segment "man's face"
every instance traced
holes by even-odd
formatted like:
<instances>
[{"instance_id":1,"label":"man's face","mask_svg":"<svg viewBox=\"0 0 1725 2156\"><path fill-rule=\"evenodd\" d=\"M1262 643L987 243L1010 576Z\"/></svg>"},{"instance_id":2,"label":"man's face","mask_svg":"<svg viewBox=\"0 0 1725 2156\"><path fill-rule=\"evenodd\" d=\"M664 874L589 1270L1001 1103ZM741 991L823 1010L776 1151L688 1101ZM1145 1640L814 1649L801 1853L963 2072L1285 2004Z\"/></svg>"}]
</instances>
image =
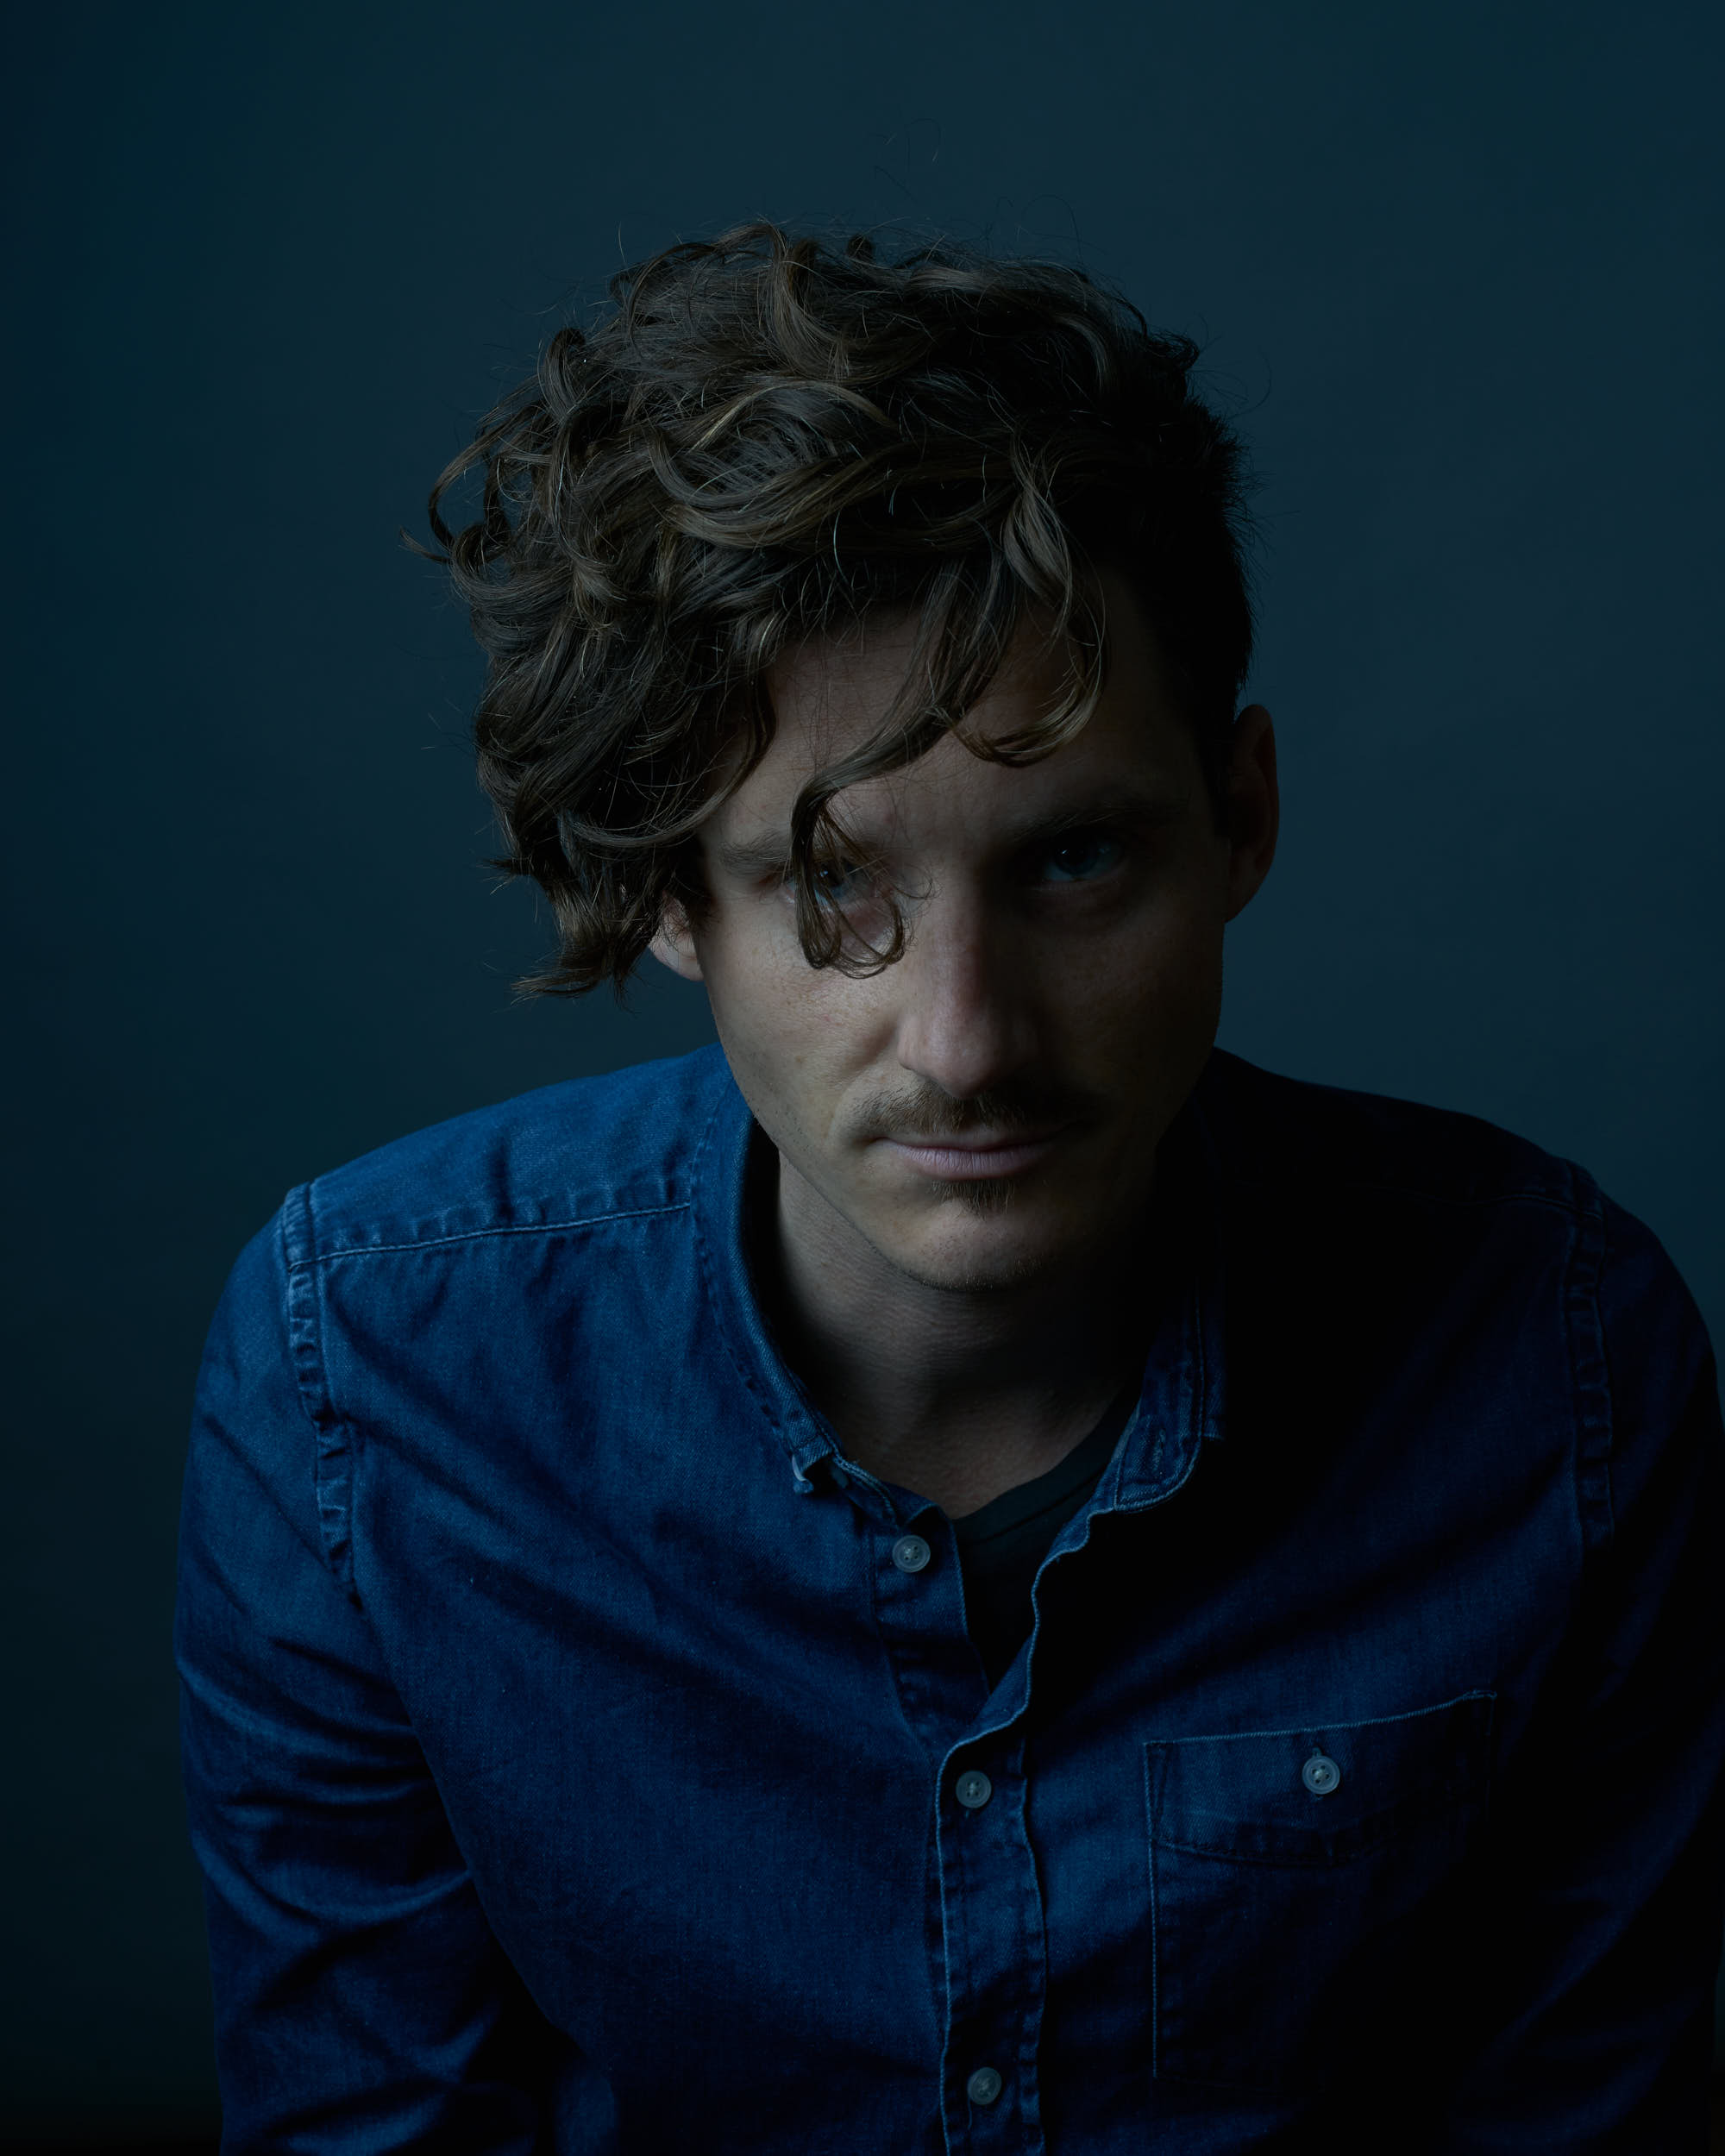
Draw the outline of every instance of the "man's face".
<instances>
[{"instance_id":1,"label":"man's face","mask_svg":"<svg viewBox=\"0 0 1725 2156\"><path fill-rule=\"evenodd\" d=\"M1274 755L1267 715L1254 708L1237 722L1232 831L1219 831L1189 729L1162 693L1151 637L1124 586L1108 579L1108 684L1077 737L1040 762L1015 768L988 762L949 737L910 768L847 790L832 804L862 864L835 891L858 933L878 943L890 924L878 892L889 882L909 931L903 957L869 978L808 965L796 933L794 893L783 878L793 802L810 774L873 732L901 683L914 628L902 617L873 620L856 636L801 645L768 678L776 731L764 759L699 834L711 909L695 931L673 913L654 947L666 963L706 984L719 1037L742 1094L781 1156L781 1217L866 1272L881 1263L929 1287L977 1293L1051 1277L1095 1257L1144 1206L1158 1142L1195 1081L1213 1042L1220 1013L1223 930L1267 871L1276 831ZM1025 639L970 718L977 730L1004 735L1047 711L1062 686L1061 659Z\"/></svg>"}]
</instances>

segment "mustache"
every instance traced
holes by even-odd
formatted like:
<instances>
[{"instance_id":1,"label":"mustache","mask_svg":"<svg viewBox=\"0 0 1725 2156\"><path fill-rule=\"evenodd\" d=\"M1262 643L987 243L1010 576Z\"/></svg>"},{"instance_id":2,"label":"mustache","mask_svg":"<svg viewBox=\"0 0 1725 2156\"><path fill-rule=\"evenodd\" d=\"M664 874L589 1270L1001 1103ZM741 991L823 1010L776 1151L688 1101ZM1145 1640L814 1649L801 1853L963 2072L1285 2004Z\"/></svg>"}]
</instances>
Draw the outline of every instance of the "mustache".
<instances>
[{"instance_id":1,"label":"mustache","mask_svg":"<svg viewBox=\"0 0 1725 2156\"><path fill-rule=\"evenodd\" d=\"M1073 1088L1030 1079L963 1098L950 1095L931 1082L873 1100L859 1115L859 1130L865 1138L924 1141L964 1138L982 1129L1004 1138L1090 1119L1098 1104Z\"/></svg>"}]
</instances>

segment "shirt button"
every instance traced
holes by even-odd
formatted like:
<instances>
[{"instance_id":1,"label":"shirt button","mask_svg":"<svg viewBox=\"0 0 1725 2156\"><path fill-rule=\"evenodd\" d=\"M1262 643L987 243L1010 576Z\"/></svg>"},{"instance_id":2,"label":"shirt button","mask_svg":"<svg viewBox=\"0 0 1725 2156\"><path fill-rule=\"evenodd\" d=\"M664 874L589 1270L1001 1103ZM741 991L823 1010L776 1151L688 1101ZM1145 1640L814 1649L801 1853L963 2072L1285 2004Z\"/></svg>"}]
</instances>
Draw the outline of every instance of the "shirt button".
<instances>
[{"instance_id":1,"label":"shirt button","mask_svg":"<svg viewBox=\"0 0 1725 2156\"><path fill-rule=\"evenodd\" d=\"M1315 1796L1326 1796L1339 1786L1342 1773L1336 1762L1320 1751L1314 1751L1304 1764L1302 1771L1302 1779L1308 1789Z\"/></svg>"},{"instance_id":2,"label":"shirt button","mask_svg":"<svg viewBox=\"0 0 1725 2156\"><path fill-rule=\"evenodd\" d=\"M961 1775L954 1784L954 1794L959 1804L969 1809L979 1809L988 1802L992 1794L992 1784L988 1777L979 1770L970 1770Z\"/></svg>"},{"instance_id":3,"label":"shirt button","mask_svg":"<svg viewBox=\"0 0 1725 2156\"><path fill-rule=\"evenodd\" d=\"M894 1566L906 1574L918 1574L929 1564L932 1554L930 1544L922 1536L907 1534L900 1538L893 1545L891 1554Z\"/></svg>"},{"instance_id":4,"label":"shirt button","mask_svg":"<svg viewBox=\"0 0 1725 2156\"><path fill-rule=\"evenodd\" d=\"M966 2084L966 2092L971 2103L979 2106L991 2106L1000 2095L1003 2086L1002 2076L992 2067L982 2067L972 2072Z\"/></svg>"}]
</instances>

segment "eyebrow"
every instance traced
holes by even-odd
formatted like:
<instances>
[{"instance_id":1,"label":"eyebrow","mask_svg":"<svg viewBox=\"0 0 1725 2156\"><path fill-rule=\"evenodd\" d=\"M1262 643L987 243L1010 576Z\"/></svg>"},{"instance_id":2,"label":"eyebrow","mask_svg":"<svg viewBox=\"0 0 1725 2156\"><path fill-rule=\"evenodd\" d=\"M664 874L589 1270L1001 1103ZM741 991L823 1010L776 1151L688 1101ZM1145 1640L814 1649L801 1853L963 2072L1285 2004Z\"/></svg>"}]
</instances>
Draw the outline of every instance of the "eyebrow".
<instances>
[{"instance_id":1,"label":"eyebrow","mask_svg":"<svg viewBox=\"0 0 1725 2156\"><path fill-rule=\"evenodd\" d=\"M1064 806L1032 819L1007 835L1007 850L1016 853L1050 844L1076 830L1109 824L1130 824L1143 830L1156 829L1177 818L1185 803L1174 793L1126 787L1082 796ZM714 849L714 864L723 874L741 881L784 874L791 865L791 835L786 830L718 843Z\"/></svg>"},{"instance_id":2,"label":"eyebrow","mask_svg":"<svg viewBox=\"0 0 1725 2156\"><path fill-rule=\"evenodd\" d=\"M1176 793L1126 786L1108 792L1086 795L1025 825L1013 843L1016 849L1038 844L1092 826L1123 824L1153 830L1176 819L1186 805L1185 798Z\"/></svg>"},{"instance_id":3,"label":"eyebrow","mask_svg":"<svg viewBox=\"0 0 1725 2156\"><path fill-rule=\"evenodd\" d=\"M714 849L714 863L723 874L743 881L769 874L781 875L790 864L790 838L787 831L781 835L765 834L755 838L719 843Z\"/></svg>"}]
</instances>

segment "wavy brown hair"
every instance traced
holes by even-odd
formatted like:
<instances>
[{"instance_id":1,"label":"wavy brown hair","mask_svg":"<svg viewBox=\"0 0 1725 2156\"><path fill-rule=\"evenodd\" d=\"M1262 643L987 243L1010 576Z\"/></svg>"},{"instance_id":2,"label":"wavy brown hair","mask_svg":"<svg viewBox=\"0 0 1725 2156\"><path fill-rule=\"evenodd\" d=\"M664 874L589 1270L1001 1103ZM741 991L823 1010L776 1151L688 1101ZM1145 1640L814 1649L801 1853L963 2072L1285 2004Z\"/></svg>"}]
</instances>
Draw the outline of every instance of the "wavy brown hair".
<instances>
[{"instance_id":1,"label":"wavy brown hair","mask_svg":"<svg viewBox=\"0 0 1725 2156\"><path fill-rule=\"evenodd\" d=\"M490 664L474 723L480 771L505 843L498 867L536 881L550 899L559 940L555 962L522 987L569 994L627 980L672 899L699 919L705 898L694 833L764 754L773 727L765 672L793 640L846 628L875 608L913 608L920 627L903 689L873 738L809 780L795 805L787 870L810 964L871 971L903 950L901 914L885 945L859 951L825 887L845 837L834 800L847 787L913 761L950 730L978 755L1010 764L1048 755L1085 722L1101 683L1105 656L1096 572L1116 566L1138 597L1220 814L1232 716L1251 652L1240 443L1193 388L1194 344L1150 330L1137 310L1075 268L931 245L886 261L863 235L837 246L759 222L663 251L612 279L610 307L592 329L560 329L530 379L500 402L432 489L430 523ZM1036 724L1006 739L967 735L965 718L1025 625L1069 646L1068 692ZM477 468L483 479L477 516L457 530L445 520L451 491Z\"/></svg>"}]
</instances>

